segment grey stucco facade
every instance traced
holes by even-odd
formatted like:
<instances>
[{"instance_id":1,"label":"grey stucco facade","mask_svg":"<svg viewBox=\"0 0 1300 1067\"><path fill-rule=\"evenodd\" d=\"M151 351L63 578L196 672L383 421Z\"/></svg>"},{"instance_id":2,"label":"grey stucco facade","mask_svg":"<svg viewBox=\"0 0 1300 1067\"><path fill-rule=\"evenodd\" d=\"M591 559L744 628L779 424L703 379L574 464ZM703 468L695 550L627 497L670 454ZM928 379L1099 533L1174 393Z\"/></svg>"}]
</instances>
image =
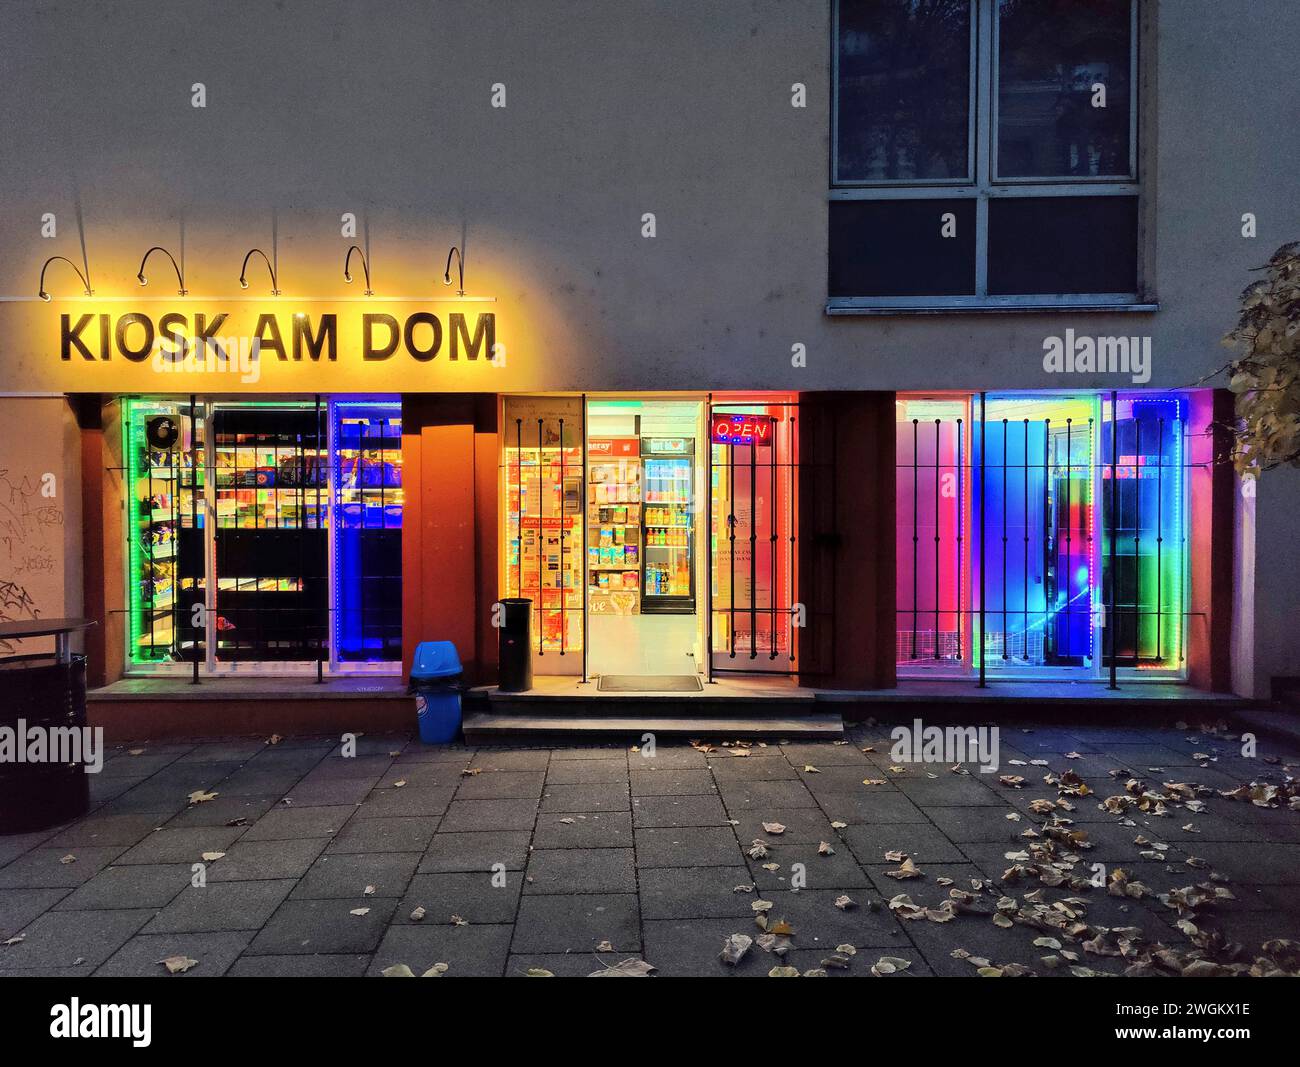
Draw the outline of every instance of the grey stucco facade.
<instances>
[{"instance_id":1,"label":"grey stucco facade","mask_svg":"<svg viewBox=\"0 0 1300 1067\"><path fill-rule=\"evenodd\" d=\"M78 211L97 293L131 295L140 254L153 243L181 249L192 293L234 293L240 256L274 236L283 291L320 300L356 295L342 280L341 214L357 214L378 292L413 297L440 289L446 247L464 246L468 288L494 295L511 364L488 388L507 391L776 389L859 390L1126 388L1128 380L1106 375L1051 376L1042 370L1043 338L1070 328L1097 335L1151 336L1151 387L1189 388L1227 360L1219 339L1235 320L1237 294L1276 247L1299 236L1300 92L1292 73L1300 10L1288 0L1165 0L1141 5L1139 153L1143 199L1143 294L1157 312L1004 312L842 317L826 315L830 9L826 0L390 2L62 3L9 5L0 34L0 295L29 299L0 304L0 393L48 392L45 343L25 326L42 261L56 253L79 258ZM1265 696L1271 677L1300 674L1294 516L1300 508L1300 473L1275 471L1240 505L1233 686L1244 695ZM44 214L56 214L58 238L41 239ZM1257 237L1241 237L1243 213L1257 217ZM807 107L791 107L793 84L807 86ZM806 345L806 366L792 366L791 346ZM205 86L206 107L191 106L195 82ZM654 213L656 236L643 237L644 214ZM439 388L403 379L393 389Z\"/></svg>"}]
</instances>

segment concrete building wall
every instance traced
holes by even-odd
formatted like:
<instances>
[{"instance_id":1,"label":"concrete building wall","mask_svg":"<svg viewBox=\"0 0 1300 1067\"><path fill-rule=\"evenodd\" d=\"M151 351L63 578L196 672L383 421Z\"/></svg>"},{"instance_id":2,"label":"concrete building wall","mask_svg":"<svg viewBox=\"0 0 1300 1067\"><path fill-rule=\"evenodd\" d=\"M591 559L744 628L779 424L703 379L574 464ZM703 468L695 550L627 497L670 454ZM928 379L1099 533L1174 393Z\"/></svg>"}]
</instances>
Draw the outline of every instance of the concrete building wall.
<instances>
[{"instance_id":1,"label":"concrete building wall","mask_svg":"<svg viewBox=\"0 0 1300 1067\"><path fill-rule=\"evenodd\" d=\"M114 392L113 366L60 366L48 329L61 307L32 303L41 264L54 253L79 261L84 238L97 296L139 296L134 276L145 248L160 243L181 256L194 299L236 294L240 259L254 244L276 253L285 300L355 296L342 277L341 214L356 212L380 296L438 297L447 247L465 248L469 292L493 297L509 365L483 381L483 390L1105 388L1128 384L1102 375L1049 376L1042 369L1042 339L1069 327L1099 335L1152 335L1152 386L1187 387L1220 366L1239 291L1276 246L1296 238L1295 177L1300 171L1300 137L1286 118L1300 112L1300 87L1290 75L1300 10L1291 0L1144 2L1142 146L1153 314L952 314L830 319L825 315L831 5L825 0L459 2L287 0L274 5L187 0L77 4L65 0L10 6L0 38L0 295L29 300L0 302L0 393L40 389ZM1238 654L1242 687L1296 669L1294 583L1273 580L1292 571L1296 478L1289 473L1266 479L1256 504L1258 572L1239 575L1238 632L1251 612L1255 642ZM391 390L441 389L438 367L424 364L392 374ZM59 297L77 292L76 278L56 264L49 285ZM160 391L212 390L212 383L159 381ZM794 82L807 85L808 107L790 107ZM1257 216L1257 238L1239 235L1244 212ZM173 288L155 261L150 292ZM791 345L807 345L807 367L791 366ZM57 216L58 237L41 238L44 214ZM655 214L657 236L642 237L643 214ZM194 84L204 84L206 108L191 107ZM491 106L498 84L508 106Z\"/></svg>"}]
</instances>

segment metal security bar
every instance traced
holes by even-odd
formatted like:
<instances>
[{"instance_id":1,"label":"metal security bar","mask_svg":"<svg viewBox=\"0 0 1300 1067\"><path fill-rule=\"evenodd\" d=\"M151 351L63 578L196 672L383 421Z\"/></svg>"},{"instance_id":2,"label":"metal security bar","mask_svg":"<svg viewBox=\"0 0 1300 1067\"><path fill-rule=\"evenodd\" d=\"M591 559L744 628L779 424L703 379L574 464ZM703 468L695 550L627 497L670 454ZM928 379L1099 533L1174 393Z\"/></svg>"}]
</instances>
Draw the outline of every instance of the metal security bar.
<instances>
[{"instance_id":1,"label":"metal security bar","mask_svg":"<svg viewBox=\"0 0 1300 1067\"><path fill-rule=\"evenodd\" d=\"M1117 678L1120 670L1170 676L1184 671L1187 606L1187 494L1186 399L1176 394L1056 395L1024 394L899 397L897 422L897 500L896 661L900 674L968 676Z\"/></svg>"}]
</instances>

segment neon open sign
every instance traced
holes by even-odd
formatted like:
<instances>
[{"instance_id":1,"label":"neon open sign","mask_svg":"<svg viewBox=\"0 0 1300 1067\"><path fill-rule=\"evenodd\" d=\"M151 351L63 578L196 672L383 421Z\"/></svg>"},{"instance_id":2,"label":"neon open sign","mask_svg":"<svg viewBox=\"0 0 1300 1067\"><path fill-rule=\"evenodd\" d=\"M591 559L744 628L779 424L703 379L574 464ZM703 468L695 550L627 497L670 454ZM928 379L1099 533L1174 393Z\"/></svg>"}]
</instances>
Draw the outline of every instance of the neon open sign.
<instances>
[{"instance_id":1,"label":"neon open sign","mask_svg":"<svg viewBox=\"0 0 1300 1067\"><path fill-rule=\"evenodd\" d=\"M749 445L770 446L773 432L773 420L769 417L738 414L734 415L719 415L712 417L712 443L724 445Z\"/></svg>"}]
</instances>

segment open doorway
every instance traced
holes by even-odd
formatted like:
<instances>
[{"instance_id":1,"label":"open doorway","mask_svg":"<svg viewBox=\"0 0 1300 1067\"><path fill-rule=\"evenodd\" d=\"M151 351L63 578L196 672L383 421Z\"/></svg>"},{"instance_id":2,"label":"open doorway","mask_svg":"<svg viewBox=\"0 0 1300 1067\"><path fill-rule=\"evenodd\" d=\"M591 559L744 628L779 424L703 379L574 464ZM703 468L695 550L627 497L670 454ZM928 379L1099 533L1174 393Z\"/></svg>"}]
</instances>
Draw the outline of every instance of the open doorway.
<instances>
[{"instance_id":1,"label":"open doorway","mask_svg":"<svg viewBox=\"0 0 1300 1067\"><path fill-rule=\"evenodd\" d=\"M703 610L707 569L701 562L706 545L703 523L708 454L702 399L589 399L587 410L587 482L585 488L587 560L588 648L587 671L602 691L695 690L703 668Z\"/></svg>"}]
</instances>

